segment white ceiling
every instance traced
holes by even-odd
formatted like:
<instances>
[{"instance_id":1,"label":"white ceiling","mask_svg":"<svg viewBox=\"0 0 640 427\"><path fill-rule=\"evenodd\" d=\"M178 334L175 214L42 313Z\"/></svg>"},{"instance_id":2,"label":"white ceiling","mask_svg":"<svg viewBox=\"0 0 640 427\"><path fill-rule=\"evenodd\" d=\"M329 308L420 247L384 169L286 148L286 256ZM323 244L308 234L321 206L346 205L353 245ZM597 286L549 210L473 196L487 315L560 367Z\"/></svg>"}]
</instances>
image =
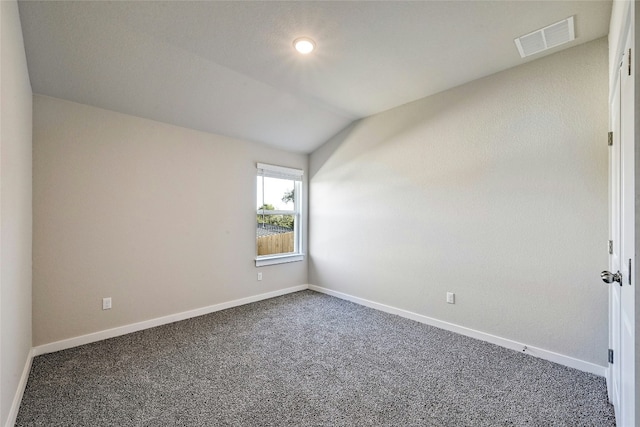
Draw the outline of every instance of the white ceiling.
<instances>
[{"instance_id":1,"label":"white ceiling","mask_svg":"<svg viewBox=\"0 0 640 427\"><path fill-rule=\"evenodd\" d=\"M276 1L186 2L49 2L21 1L19 5L31 83L34 92L199 130L263 143L296 152L310 152L353 121L603 36L607 35L612 1L583 1L498 1L280 2ZM512 39L571 16L575 16L576 41L522 60ZM291 42L302 35L314 38L318 50L307 57L294 52Z\"/></svg>"}]
</instances>

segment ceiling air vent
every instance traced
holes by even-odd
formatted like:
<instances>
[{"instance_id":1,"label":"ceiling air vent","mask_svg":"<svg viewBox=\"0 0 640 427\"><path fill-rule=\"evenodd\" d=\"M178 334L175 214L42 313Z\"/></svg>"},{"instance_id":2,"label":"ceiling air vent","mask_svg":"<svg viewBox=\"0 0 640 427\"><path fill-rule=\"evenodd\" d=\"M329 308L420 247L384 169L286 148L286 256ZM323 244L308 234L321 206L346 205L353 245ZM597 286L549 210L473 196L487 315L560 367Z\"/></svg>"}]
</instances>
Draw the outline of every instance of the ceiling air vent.
<instances>
[{"instance_id":1,"label":"ceiling air vent","mask_svg":"<svg viewBox=\"0 0 640 427\"><path fill-rule=\"evenodd\" d=\"M574 24L573 16L566 19L515 39L515 43L522 58L532 55L568 42L575 39Z\"/></svg>"}]
</instances>

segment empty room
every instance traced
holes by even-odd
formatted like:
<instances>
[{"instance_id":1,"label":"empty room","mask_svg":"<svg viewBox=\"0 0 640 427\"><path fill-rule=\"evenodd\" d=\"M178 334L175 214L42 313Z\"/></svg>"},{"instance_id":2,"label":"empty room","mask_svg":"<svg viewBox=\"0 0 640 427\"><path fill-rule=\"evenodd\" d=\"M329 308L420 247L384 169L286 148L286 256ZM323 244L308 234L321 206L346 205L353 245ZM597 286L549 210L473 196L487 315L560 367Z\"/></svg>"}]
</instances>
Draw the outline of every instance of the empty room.
<instances>
[{"instance_id":1,"label":"empty room","mask_svg":"<svg viewBox=\"0 0 640 427\"><path fill-rule=\"evenodd\" d=\"M636 326L640 320L636 291L636 108L635 1L55 1L1 0L0 13L0 426L640 426Z\"/></svg>"}]
</instances>

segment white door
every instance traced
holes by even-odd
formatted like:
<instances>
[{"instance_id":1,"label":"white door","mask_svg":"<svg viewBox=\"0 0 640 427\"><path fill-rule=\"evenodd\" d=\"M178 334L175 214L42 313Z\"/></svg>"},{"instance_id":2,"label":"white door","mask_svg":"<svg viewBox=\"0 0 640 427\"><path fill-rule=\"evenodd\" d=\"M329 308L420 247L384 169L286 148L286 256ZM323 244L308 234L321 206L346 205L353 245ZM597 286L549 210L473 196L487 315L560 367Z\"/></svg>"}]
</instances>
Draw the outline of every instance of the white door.
<instances>
[{"instance_id":1,"label":"white door","mask_svg":"<svg viewBox=\"0 0 640 427\"><path fill-rule=\"evenodd\" d=\"M636 283L634 271L635 253L635 149L634 124L635 110L634 101L635 73L632 56L634 27L632 23L627 36L624 61L620 71L620 135L621 157L620 161L621 173L621 223L620 227L621 241L620 267L623 274L623 280L620 289L620 341L619 345L620 363L620 426L635 426L637 421L635 411L635 289Z\"/></svg>"},{"instance_id":2,"label":"white door","mask_svg":"<svg viewBox=\"0 0 640 427\"><path fill-rule=\"evenodd\" d=\"M621 182L621 175L620 158L621 154L620 133L620 81L618 79L610 108L611 114L611 124L613 143L609 148L609 255L609 272L620 273L621 237L621 206L620 202ZM620 335L621 282L615 281L613 277L606 275L602 277L610 282L609 301L609 347L614 353L609 355L610 370L609 377L609 397L617 412L620 405L620 363L619 359ZM622 280L619 274L615 279Z\"/></svg>"},{"instance_id":3,"label":"white door","mask_svg":"<svg viewBox=\"0 0 640 427\"><path fill-rule=\"evenodd\" d=\"M636 425L635 401L635 320L634 315L635 287L634 258L635 234L634 223L635 219L634 120L634 69L631 65L633 42L633 25L629 31L615 91L612 98L611 113L611 123L614 136L610 154L610 235L613 242L610 258L609 273L602 276L610 283L610 344L613 351L613 362L610 366L610 397L615 408L617 425L624 427Z\"/></svg>"}]
</instances>

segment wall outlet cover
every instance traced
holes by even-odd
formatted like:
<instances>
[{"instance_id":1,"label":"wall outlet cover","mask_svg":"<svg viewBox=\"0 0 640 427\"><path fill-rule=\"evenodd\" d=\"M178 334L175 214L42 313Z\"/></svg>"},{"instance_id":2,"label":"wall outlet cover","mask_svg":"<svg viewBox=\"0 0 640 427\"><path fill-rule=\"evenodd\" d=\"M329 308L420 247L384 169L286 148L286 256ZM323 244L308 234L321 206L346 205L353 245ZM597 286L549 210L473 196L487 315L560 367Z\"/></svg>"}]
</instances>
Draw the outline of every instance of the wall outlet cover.
<instances>
[{"instance_id":1,"label":"wall outlet cover","mask_svg":"<svg viewBox=\"0 0 640 427\"><path fill-rule=\"evenodd\" d=\"M446 302L450 304L455 304L455 294L451 292L447 292L446 297Z\"/></svg>"}]
</instances>

